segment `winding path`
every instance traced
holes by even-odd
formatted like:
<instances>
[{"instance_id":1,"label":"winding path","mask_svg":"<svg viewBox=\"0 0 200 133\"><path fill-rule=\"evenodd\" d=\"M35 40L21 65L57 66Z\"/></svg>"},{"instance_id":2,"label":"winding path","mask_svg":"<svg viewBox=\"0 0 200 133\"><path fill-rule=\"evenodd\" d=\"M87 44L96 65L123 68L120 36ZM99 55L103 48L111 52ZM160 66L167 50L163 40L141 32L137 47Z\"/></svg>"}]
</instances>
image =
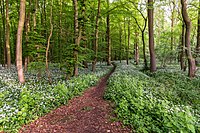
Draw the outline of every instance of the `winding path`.
<instances>
[{"instance_id":1,"label":"winding path","mask_svg":"<svg viewBox=\"0 0 200 133\"><path fill-rule=\"evenodd\" d=\"M103 94L106 87L107 81L110 76L114 71L116 67L114 67L111 72L101 79L97 85L97 86L91 88L85 91L83 95L79 97L74 98L70 100L68 104L60 107L30 124L23 127L19 132L20 133L130 133L131 129L121 126L123 125L119 122L112 122L111 118L114 118L114 115L112 113L112 106L108 102L103 99Z\"/></svg>"}]
</instances>

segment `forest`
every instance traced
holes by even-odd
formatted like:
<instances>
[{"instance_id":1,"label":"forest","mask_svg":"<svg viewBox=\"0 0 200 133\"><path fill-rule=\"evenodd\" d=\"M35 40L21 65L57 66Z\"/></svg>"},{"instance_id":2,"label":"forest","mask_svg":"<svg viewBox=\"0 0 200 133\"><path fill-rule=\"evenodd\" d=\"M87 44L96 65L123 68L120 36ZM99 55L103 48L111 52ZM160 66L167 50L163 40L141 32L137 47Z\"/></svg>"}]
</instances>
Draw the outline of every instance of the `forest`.
<instances>
[{"instance_id":1,"label":"forest","mask_svg":"<svg viewBox=\"0 0 200 133\"><path fill-rule=\"evenodd\" d=\"M1 0L0 7L0 117L0 133L26 133L34 132L51 133L55 132L66 133L86 133L90 132L99 133L149 133L153 132L158 133L200 133L200 0Z\"/></svg>"}]
</instances>

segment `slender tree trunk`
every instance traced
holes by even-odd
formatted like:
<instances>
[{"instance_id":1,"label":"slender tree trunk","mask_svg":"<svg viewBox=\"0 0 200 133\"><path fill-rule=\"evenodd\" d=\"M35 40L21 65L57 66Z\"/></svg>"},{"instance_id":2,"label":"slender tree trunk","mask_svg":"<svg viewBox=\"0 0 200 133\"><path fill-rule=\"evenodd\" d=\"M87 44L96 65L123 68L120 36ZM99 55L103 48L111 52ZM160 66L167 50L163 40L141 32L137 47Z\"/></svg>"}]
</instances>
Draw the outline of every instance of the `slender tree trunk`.
<instances>
[{"instance_id":1,"label":"slender tree trunk","mask_svg":"<svg viewBox=\"0 0 200 133\"><path fill-rule=\"evenodd\" d=\"M119 54L120 62L121 64L122 56L122 49L121 51L122 47L122 30L121 25L118 26L120 27L119 30L120 39L119 37L120 41L120 45Z\"/></svg>"},{"instance_id":2,"label":"slender tree trunk","mask_svg":"<svg viewBox=\"0 0 200 133\"><path fill-rule=\"evenodd\" d=\"M25 10L26 0L20 0L20 13L18 27L17 35L16 48L16 62L17 66L18 78L20 83L25 83L24 72L23 74L22 58L22 40L23 30L25 18Z\"/></svg>"},{"instance_id":3,"label":"slender tree trunk","mask_svg":"<svg viewBox=\"0 0 200 133\"><path fill-rule=\"evenodd\" d=\"M193 77L195 76L196 68L195 60L192 55L191 50L190 42L191 40L190 41L191 26L192 24L187 12L187 3L186 5L187 0L181 0L182 8L182 16L184 21L186 25L185 41L186 51L186 55L188 59L188 64L189 68L188 72L188 76L192 78Z\"/></svg>"},{"instance_id":4,"label":"slender tree trunk","mask_svg":"<svg viewBox=\"0 0 200 133\"><path fill-rule=\"evenodd\" d=\"M129 65L129 55L130 41L130 19L129 17L128 24L128 41L127 54L127 65Z\"/></svg>"},{"instance_id":5,"label":"slender tree trunk","mask_svg":"<svg viewBox=\"0 0 200 133\"><path fill-rule=\"evenodd\" d=\"M2 36L3 32L1 27L0 32L0 64L3 64L3 41ZM1 14L2 16L2 1L0 4L0 8Z\"/></svg>"},{"instance_id":6,"label":"slender tree trunk","mask_svg":"<svg viewBox=\"0 0 200 133\"><path fill-rule=\"evenodd\" d=\"M143 30L142 33L142 39L143 47L143 51L144 65L144 69L146 70L148 68L146 56L146 47L145 40L144 35L145 37L144 32L146 30Z\"/></svg>"},{"instance_id":7,"label":"slender tree trunk","mask_svg":"<svg viewBox=\"0 0 200 133\"><path fill-rule=\"evenodd\" d=\"M45 32L45 36L46 40L48 40L47 31L47 22L46 9L46 0L44 0L43 5L44 19L44 26L45 30L44 28Z\"/></svg>"},{"instance_id":8,"label":"slender tree trunk","mask_svg":"<svg viewBox=\"0 0 200 133\"><path fill-rule=\"evenodd\" d=\"M196 53L196 58L200 58L200 0L199 0L199 4L198 13L198 24L197 28L198 26L197 35L197 40ZM196 59L196 63L199 64L200 62L199 63Z\"/></svg>"},{"instance_id":9,"label":"slender tree trunk","mask_svg":"<svg viewBox=\"0 0 200 133\"><path fill-rule=\"evenodd\" d=\"M95 71L96 70L96 66L98 53L98 41L99 35L98 37L99 29L98 31L99 25L100 10L101 0L98 0L98 9L96 18L95 31L95 36L94 45L95 43L94 47L95 55L94 60L92 66L92 71Z\"/></svg>"},{"instance_id":10,"label":"slender tree trunk","mask_svg":"<svg viewBox=\"0 0 200 133\"><path fill-rule=\"evenodd\" d=\"M86 28L86 23L87 19L86 12L86 0L82 0L81 3L82 1L82 11L81 9L82 13L81 11L82 15L82 20L81 25L82 29L81 27L82 31L82 35L81 39L83 42L83 46L86 51L87 47L87 43ZM84 68L88 68L87 60L85 59L83 62ZM86 57L87 52L85 51L83 53Z\"/></svg>"},{"instance_id":11,"label":"slender tree trunk","mask_svg":"<svg viewBox=\"0 0 200 133\"><path fill-rule=\"evenodd\" d=\"M33 16L33 25L34 31L36 31L37 21L37 16L38 4L38 0L35 0L34 5L35 3L35 6Z\"/></svg>"},{"instance_id":12,"label":"slender tree trunk","mask_svg":"<svg viewBox=\"0 0 200 133\"><path fill-rule=\"evenodd\" d=\"M11 67L11 60L10 45L10 27L9 12L9 0L6 0L6 47L7 61L7 68L10 69Z\"/></svg>"},{"instance_id":13,"label":"slender tree trunk","mask_svg":"<svg viewBox=\"0 0 200 133\"><path fill-rule=\"evenodd\" d=\"M139 45L138 34L139 34L137 30L135 30L135 35L134 48L134 59L137 66L139 63Z\"/></svg>"},{"instance_id":14,"label":"slender tree trunk","mask_svg":"<svg viewBox=\"0 0 200 133\"><path fill-rule=\"evenodd\" d=\"M46 51L46 70L48 78L50 83L52 82L51 79L49 70L48 61L48 56L50 44L50 42L52 35L53 30L52 17L52 12L53 4L53 0L51 2L50 16L50 34L48 38L48 41Z\"/></svg>"},{"instance_id":15,"label":"slender tree trunk","mask_svg":"<svg viewBox=\"0 0 200 133\"><path fill-rule=\"evenodd\" d=\"M106 32L107 36L107 40L106 38L107 42L107 65L111 65L111 45L110 32L110 15L108 12L107 19L107 30ZM106 10L109 10L109 6L110 4L109 0L107 0L108 9Z\"/></svg>"},{"instance_id":16,"label":"slender tree trunk","mask_svg":"<svg viewBox=\"0 0 200 133\"><path fill-rule=\"evenodd\" d=\"M59 37L59 61L61 64L62 60L62 51L63 53L62 46L62 41L61 43L63 33L62 26L62 6L63 0L60 0L60 11L59 20L60 18L59 23L60 30Z\"/></svg>"},{"instance_id":17,"label":"slender tree trunk","mask_svg":"<svg viewBox=\"0 0 200 133\"><path fill-rule=\"evenodd\" d=\"M126 18L124 16L124 46L125 46L123 50L125 52L123 52L125 55L122 54L122 56L125 56L126 62L128 65L127 61L128 63L127 59L127 55L126 57L127 53L127 48L126 43L127 39L126 41L127 37L126 32Z\"/></svg>"},{"instance_id":18,"label":"slender tree trunk","mask_svg":"<svg viewBox=\"0 0 200 133\"><path fill-rule=\"evenodd\" d=\"M135 2L131 2L137 10L141 15L144 21L144 24L143 29L138 22L138 19L136 17L132 17L135 19L137 25L141 32L142 36L143 51L144 65L144 69L146 70L148 66L147 66L146 51L145 36L145 32L147 25L147 16L146 18L140 9L139 11L138 7L137 9L138 5L137 6Z\"/></svg>"},{"instance_id":19,"label":"slender tree trunk","mask_svg":"<svg viewBox=\"0 0 200 133\"><path fill-rule=\"evenodd\" d=\"M185 51L186 53L185 46L185 26L183 23L182 27L182 31L181 40L181 47L180 60L181 70L186 71L185 58Z\"/></svg>"},{"instance_id":20,"label":"slender tree trunk","mask_svg":"<svg viewBox=\"0 0 200 133\"><path fill-rule=\"evenodd\" d=\"M76 76L78 75L78 49L77 48L79 44L78 43L79 30L78 27L79 29L78 24L78 4L77 0L73 0L74 12L74 28L75 42L76 47L74 49L74 54L73 52L74 56L74 70L73 75Z\"/></svg>"},{"instance_id":21,"label":"slender tree trunk","mask_svg":"<svg viewBox=\"0 0 200 133\"><path fill-rule=\"evenodd\" d=\"M150 70L151 72L155 72L156 70L156 57L154 47L154 37L153 22L154 19L153 14L153 7L154 9L153 5L154 1L152 0L148 0L148 23L149 39L149 43L150 59Z\"/></svg>"},{"instance_id":22,"label":"slender tree trunk","mask_svg":"<svg viewBox=\"0 0 200 133\"><path fill-rule=\"evenodd\" d=\"M5 66L6 62L6 44L5 31L6 33L5 28L6 28L5 25L5 11L4 0L0 1L3 3L1 3L2 5L1 14L2 18L3 30L3 35L2 33L3 39L3 62L2 66Z\"/></svg>"},{"instance_id":23,"label":"slender tree trunk","mask_svg":"<svg viewBox=\"0 0 200 133\"><path fill-rule=\"evenodd\" d=\"M174 28L175 14L175 6L176 6L173 0L172 14L171 19L171 52L173 50L174 44L174 34L173 31L174 33Z\"/></svg>"}]
</instances>

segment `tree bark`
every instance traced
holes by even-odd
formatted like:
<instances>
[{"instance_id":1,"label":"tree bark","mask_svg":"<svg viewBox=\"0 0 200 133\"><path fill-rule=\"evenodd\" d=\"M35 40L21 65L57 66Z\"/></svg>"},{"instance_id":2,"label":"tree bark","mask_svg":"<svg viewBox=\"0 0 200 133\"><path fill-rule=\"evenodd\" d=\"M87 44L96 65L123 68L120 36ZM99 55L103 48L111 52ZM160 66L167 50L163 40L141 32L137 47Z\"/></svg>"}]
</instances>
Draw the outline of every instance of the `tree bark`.
<instances>
[{"instance_id":1,"label":"tree bark","mask_svg":"<svg viewBox=\"0 0 200 133\"><path fill-rule=\"evenodd\" d=\"M82 6L81 4L82 8L81 12L82 16L81 26L82 28L81 27L82 31L82 34L81 37L82 35L81 39L83 42L83 46L86 51L87 47L87 43L86 28L86 23L87 19L86 12L86 0L82 0L81 3L82 1ZM88 68L88 64L86 58L83 62L84 68ZM86 57L87 52L85 51L83 53Z\"/></svg>"},{"instance_id":2,"label":"tree bark","mask_svg":"<svg viewBox=\"0 0 200 133\"><path fill-rule=\"evenodd\" d=\"M174 32L173 34L174 30L174 26L175 16L175 3L173 0L172 4L173 4L172 10L171 23L171 52L173 50L174 44ZM171 60L171 59L170 58L170 60Z\"/></svg>"},{"instance_id":3,"label":"tree bark","mask_svg":"<svg viewBox=\"0 0 200 133\"><path fill-rule=\"evenodd\" d=\"M78 76L78 49L77 48L79 44L78 43L78 37L79 33L78 24L78 4L77 0L73 0L74 12L74 28L75 42L74 40L75 44L75 47L73 52L74 56L74 70L73 74L74 76Z\"/></svg>"},{"instance_id":4,"label":"tree bark","mask_svg":"<svg viewBox=\"0 0 200 133\"><path fill-rule=\"evenodd\" d=\"M7 68L10 69L11 67L11 59L10 44L10 27L9 12L9 0L6 0L6 48L7 62Z\"/></svg>"},{"instance_id":5,"label":"tree bark","mask_svg":"<svg viewBox=\"0 0 200 133\"><path fill-rule=\"evenodd\" d=\"M107 18L107 32L106 30L107 40L106 38L107 42L107 65L111 65L111 45L110 32L110 14L108 13L106 20ZM110 4L109 0L107 0L108 9L106 10L109 10L109 6Z\"/></svg>"},{"instance_id":6,"label":"tree bark","mask_svg":"<svg viewBox=\"0 0 200 133\"><path fill-rule=\"evenodd\" d=\"M124 15L124 46L125 46L123 50L125 55L122 54L122 57L125 56L127 66L128 64L127 54L127 50L128 48L126 46L126 40L127 42L126 38L127 40L126 29L126 19Z\"/></svg>"},{"instance_id":7,"label":"tree bark","mask_svg":"<svg viewBox=\"0 0 200 133\"><path fill-rule=\"evenodd\" d=\"M25 17L25 12L26 0L20 0L20 13L18 27L17 35L16 48L16 62L17 66L18 78L20 83L25 83L24 72L23 74L22 58L22 40L23 32Z\"/></svg>"},{"instance_id":8,"label":"tree bark","mask_svg":"<svg viewBox=\"0 0 200 133\"><path fill-rule=\"evenodd\" d=\"M146 48L145 39L145 35L144 34L145 30L142 31L142 36L143 50L143 55L144 61L143 59L144 65L144 69L146 70L148 68L146 56ZM146 28L145 27L145 29L146 29Z\"/></svg>"},{"instance_id":9,"label":"tree bark","mask_svg":"<svg viewBox=\"0 0 200 133\"><path fill-rule=\"evenodd\" d=\"M130 19L129 17L128 24L128 41L127 54L127 65L129 65L129 55L130 41Z\"/></svg>"},{"instance_id":10,"label":"tree bark","mask_svg":"<svg viewBox=\"0 0 200 133\"><path fill-rule=\"evenodd\" d=\"M120 39L119 37L120 41L120 45L119 54L120 62L121 64L122 56L122 49L121 51L122 47L122 29L120 23L119 26L120 27L119 30L119 35Z\"/></svg>"},{"instance_id":11,"label":"tree bark","mask_svg":"<svg viewBox=\"0 0 200 133\"><path fill-rule=\"evenodd\" d=\"M139 43L138 40L139 42L138 37L139 32L138 34L137 30L135 30L135 35L134 48L134 59L137 66L139 63Z\"/></svg>"},{"instance_id":12,"label":"tree bark","mask_svg":"<svg viewBox=\"0 0 200 133\"><path fill-rule=\"evenodd\" d=\"M192 24L187 12L187 0L181 0L182 8L182 16L186 26L185 41L186 51L186 55L188 59L188 65L189 69L188 72L188 76L192 78L193 77L195 76L196 68L195 60L192 55L191 51L190 40L191 42L190 36L191 30L191 26Z\"/></svg>"},{"instance_id":13,"label":"tree bark","mask_svg":"<svg viewBox=\"0 0 200 133\"><path fill-rule=\"evenodd\" d=\"M182 31L181 40L181 47L180 60L181 70L186 71L185 57L185 51L186 53L185 46L185 26L183 23L182 27Z\"/></svg>"},{"instance_id":14,"label":"tree bark","mask_svg":"<svg viewBox=\"0 0 200 133\"><path fill-rule=\"evenodd\" d=\"M150 59L150 70L151 72L155 72L156 70L156 57L154 47L154 37L153 22L154 19L153 14L153 7L154 9L153 5L154 1L152 0L148 0L148 25L149 39L149 43Z\"/></svg>"},{"instance_id":15,"label":"tree bark","mask_svg":"<svg viewBox=\"0 0 200 133\"><path fill-rule=\"evenodd\" d=\"M46 71L48 78L49 82L51 83L52 82L51 79L49 70L48 61L48 54L49 52L50 42L52 35L53 30L52 17L52 12L53 4L53 0L51 2L50 15L50 34L48 38L48 41L46 51Z\"/></svg>"},{"instance_id":16,"label":"tree bark","mask_svg":"<svg viewBox=\"0 0 200 133\"><path fill-rule=\"evenodd\" d=\"M197 34L197 40L196 53L196 59L198 58L200 58L200 4L200 0L199 0L199 4L198 13L198 24L197 29L198 27ZM197 65L198 64L200 63L199 61L200 59L198 61L196 60Z\"/></svg>"},{"instance_id":17,"label":"tree bark","mask_svg":"<svg viewBox=\"0 0 200 133\"><path fill-rule=\"evenodd\" d=\"M95 55L94 60L92 66L92 71L95 71L96 70L96 66L98 53L98 40L99 36L98 38L99 29L98 31L99 25L100 10L101 0L98 0L98 9L96 19L95 29L95 33L94 48Z\"/></svg>"},{"instance_id":18,"label":"tree bark","mask_svg":"<svg viewBox=\"0 0 200 133\"><path fill-rule=\"evenodd\" d=\"M62 63L62 51L63 53L62 46L62 41L61 43L63 33L62 26L62 18L63 20L62 15L62 6L63 0L58 1L60 2L60 12L59 16L60 14L59 19L59 26L60 30L59 35L59 52L60 50L59 55L59 63Z\"/></svg>"},{"instance_id":19,"label":"tree bark","mask_svg":"<svg viewBox=\"0 0 200 133\"><path fill-rule=\"evenodd\" d=\"M2 5L1 14L2 18L3 30L3 35L2 33L3 39L3 62L2 66L5 66L6 62L6 45L5 41L6 43L5 32L6 32L5 29L6 29L5 24L5 11L4 0L0 1L3 3L1 3Z\"/></svg>"}]
</instances>

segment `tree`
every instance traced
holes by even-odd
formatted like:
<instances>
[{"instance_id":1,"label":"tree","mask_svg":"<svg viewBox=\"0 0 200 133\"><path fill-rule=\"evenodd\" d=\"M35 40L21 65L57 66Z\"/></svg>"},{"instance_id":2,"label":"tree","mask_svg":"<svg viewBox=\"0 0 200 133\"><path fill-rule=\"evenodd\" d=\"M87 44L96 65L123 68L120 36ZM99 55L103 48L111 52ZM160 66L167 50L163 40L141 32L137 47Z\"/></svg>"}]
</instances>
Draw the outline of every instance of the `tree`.
<instances>
[{"instance_id":1,"label":"tree","mask_svg":"<svg viewBox=\"0 0 200 133\"><path fill-rule=\"evenodd\" d=\"M127 56L126 60L127 62L127 66L129 63L129 55L130 41L130 33L131 35L130 30L130 17L128 20L128 41L127 52Z\"/></svg>"},{"instance_id":2,"label":"tree","mask_svg":"<svg viewBox=\"0 0 200 133\"><path fill-rule=\"evenodd\" d=\"M154 47L154 37L153 22L154 18L153 17L153 10L154 6L153 8L154 1L152 0L148 0L148 25L149 39L149 43L150 59L150 70L151 72L155 72L156 70L156 59Z\"/></svg>"},{"instance_id":3,"label":"tree","mask_svg":"<svg viewBox=\"0 0 200 133\"><path fill-rule=\"evenodd\" d=\"M78 4L77 0L73 0L74 14L74 32L75 40L74 38L75 42L74 40L75 44L75 47L73 51L74 57L74 70L73 75L76 76L78 75L78 53L79 39L79 34L78 19Z\"/></svg>"},{"instance_id":4,"label":"tree","mask_svg":"<svg viewBox=\"0 0 200 133\"><path fill-rule=\"evenodd\" d=\"M2 5L1 10L2 21L3 29L2 35L3 37L3 44L2 42L3 46L2 45L3 48L3 62L2 66L5 66L6 62L6 47L5 40L6 42L5 35L5 28L6 30L5 23L5 9L4 0L2 0L1 3L2 4L1 7Z\"/></svg>"},{"instance_id":5,"label":"tree","mask_svg":"<svg viewBox=\"0 0 200 133\"><path fill-rule=\"evenodd\" d=\"M107 16L106 21L107 19L106 23L107 21L107 29L106 33L107 47L107 65L111 65L111 46L110 31L110 15L108 12ZM108 5L107 9L109 10L109 6L110 4L109 0L107 0L107 7Z\"/></svg>"},{"instance_id":6,"label":"tree","mask_svg":"<svg viewBox=\"0 0 200 133\"><path fill-rule=\"evenodd\" d=\"M120 62L121 64L122 56L122 28L120 22L119 25L119 35L120 45L119 54Z\"/></svg>"},{"instance_id":7,"label":"tree","mask_svg":"<svg viewBox=\"0 0 200 133\"><path fill-rule=\"evenodd\" d=\"M101 0L98 0L98 9L96 18L95 27L95 33L94 48L95 55L92 65L92 71L95 71L96 67L98 52L98 41L99 35L99 31L98 27L99 29L99 24L100 10Z\"/></svg>"},{"instance_id":8,"label":"tree","mask_svg":"<svg viewBox=\"0 0 200 133\"><path fill-rule=\"evenodd\" d=\"M50 15L50 28L51 26L50 30L50 34L49 34L47 46L46 51L46 70L48 77L50 83L51 83L50 72L49 73L48 59L48 54L50 45L50 41L52 36L53 29L52 18L52 12L53 4L53 0L51 2Z\"/></svg>"},{"instance_id":9,"label":"tree","mask_svg":"<svg viewBox=\"0 0 200 133\"><path fill-rule=\"evenodd\" d=\"M172 3L172 7L171 12L172 10L171 17L171 52L173 50L174 46L174 28L175 14L175 9L176 3L174 2L177 2L173 0Z\"/></svg>"},{"instance_id":10,"label":"tree","mask_svg":"<svg viewBox=\"0 0 200 133\"><path fill-rule=\"evenodd\" d=\"M6 49L7 63L7 68L10 69L11 67L11 60L10 45L10 27L9 12L9 0L6 0Z\"/></svg>"},{"instance_id":11,"label":"tree","mask_svg":"<svg viewBox=\"0 0 200 133\"><path fill-rule=\"evenodd\" d=\"M82 17L81 18L81 25L82 35L81 39L83 43L83 48L85 49L83 53L86 57L87 52L86 54L87 45L87 41L86 30L86 23L87 19L86 12L86 0L82 0L81 3L81 10L82 8L81 13ZM85 68L88 68L87 60L85 59L84 58L83 64Z\"/></svg>"},{"instance_id":12,"label":"tree","mask_svg":"<svg viewBox=\"0 0 200 133\"><path fill-rule=\"evenodd\" d=\"M134 59L137 66L139 63L139 42L138 38L139 34L137 30L137 27L135 31L135 35L134 48Z\"/></svg>"},{"instance_id":13,"label":"tree","mask_svg":"<svg viewBox=\"0 0 200 133\"><path fill-rule=\"evenodd\" d=\"M196 52L197 58L200 58L200 0L199 1L198 14L198 18L197 29L198 27L197 34L197 39ZM200 64L198 63L200 62L196 61L197 64Z\"/></svg>"},{"instance_id":14,"label":"tree","mask_svg":"<svg viewBox=\"0 0 200 133\"><path fill-rule=\"evenodd\" d=\"M184 22L186 26L185 41L186 51L186 55L188 59L188 65L189 69L188 72L188 76L191 77L191 78L195 76L196 68L195 60L192 55L190 43L191 26L192 24L187 12L187 0L181 0L182 10L182 15Z\"/></svg>"},{"instance_id":15,"label":"tree","mask_svg":"<svg viewBox=\"0 0 200 133\"><path fill-rule=\"evenodd\" d=\"M20 83L25 83L24 72L23 74L22 59L22 38L24 25L25 17L25 12L26 0L20 0L20 13L18 27L17 34L16 49L16 63L17 67L18 77Z\"/></svg>"},{"instance_id":16,"label":"tree","mask_svg":"<svg viewBox=\"0 0 200 133\"><path fill-rule=\"evenodd\" d=\"M144 22L143 27L141 26L137 17L133 15L132 16L134 19L136 23L136 24L141 32L142 33L142 37L143 51L143 55L144 69L146 70L148 66L147 63L146 55L146 51L145 36L145 32L147 25L147 17L143 14L145 13L142 13L141 9L138 9L138 7L135 2L130 1L138 12L139 12L142 17ZM138 53L138 57L139 60L139 49L136 48L138 48L136 45L135 53L137 53ZM127 7L126 9L130 11ZM137 55L137 54L135 54L135 56ZM137 35L136 36L137 38ZM136 59L137 57L135 58ZM137 62L136 63L137 65Z\"/></svg>"},{"instance_id":17,"label":"tree","mask_svg":"<svg viewBox=\"0 0 200 133\"><path fill-rule=\"evenodd\" d=\"M186 71L185 57L185 51L186 53L185 46L185 24L182 24L182 28L181 41L181 48L180 46L181 50L180 55L180 60L181 70Z\"/></svg>"}]
</instances>

